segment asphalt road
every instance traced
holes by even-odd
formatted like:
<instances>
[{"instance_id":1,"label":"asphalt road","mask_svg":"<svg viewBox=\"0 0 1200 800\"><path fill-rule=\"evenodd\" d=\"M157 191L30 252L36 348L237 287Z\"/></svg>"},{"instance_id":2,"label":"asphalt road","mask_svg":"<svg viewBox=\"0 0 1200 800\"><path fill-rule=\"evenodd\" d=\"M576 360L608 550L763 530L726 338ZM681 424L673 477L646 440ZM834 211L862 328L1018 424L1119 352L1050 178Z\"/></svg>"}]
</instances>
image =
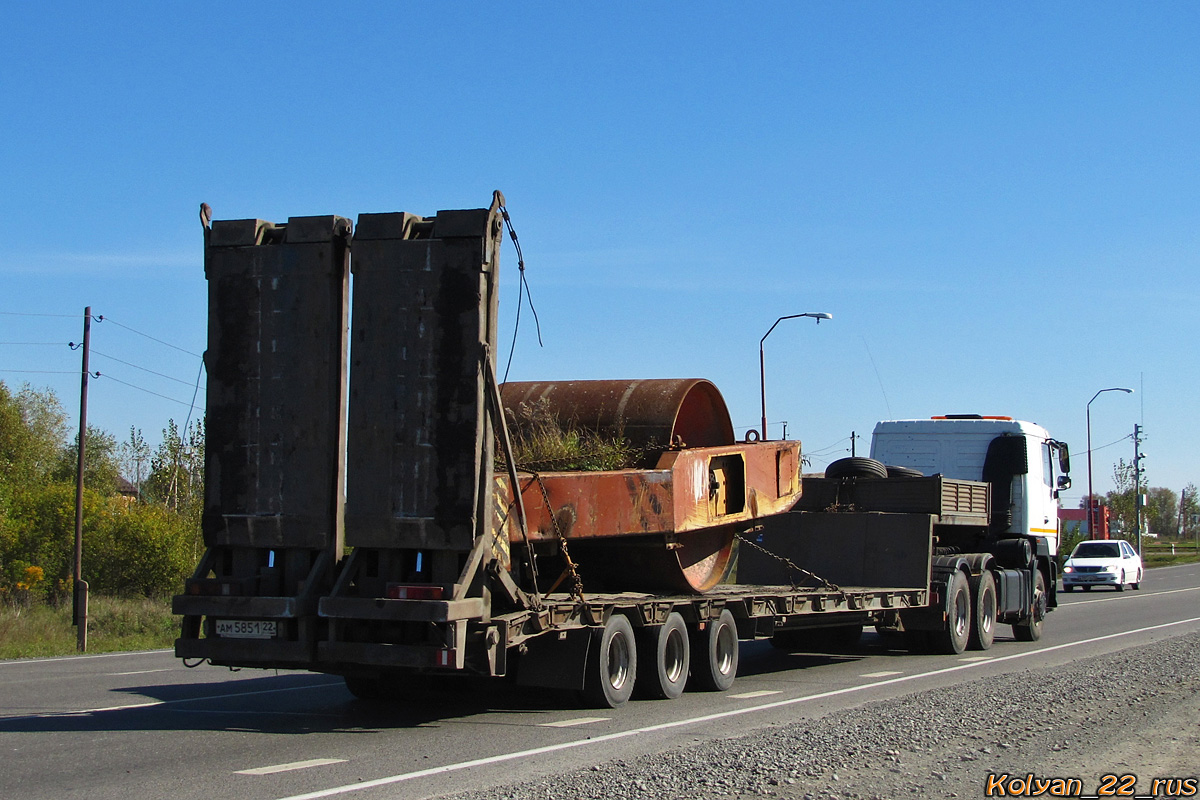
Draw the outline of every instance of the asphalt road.
<instances>
[{"instance_id":1,"label":"asphalt road","mask_svg":"<svg viewBox=\"0 0 1200 800\"><path fill-rule=\"evenodd\" d=\"M1019 643L1002 634L991 651L955 656L911 656L870 632L854 651L836 655L776 653L767 643L743 643L738 682L725 694L686 694L677 701L635 702L615 711L580 710L569 695L542 691L518 691L486 682L459 694L431 694L409 708L381 707L354 699L336 678L318 675L183 667L168 651L0 662L0 798L109 800L230 797L264 800L307 797L420 798L503 784L826 714L840 708L977 678L1066 663L1082 657L1117 651L1200 629L1200 564L1150 570L1140 591L1062 594L1040 643Z\"/></svg>"}]
</instances>

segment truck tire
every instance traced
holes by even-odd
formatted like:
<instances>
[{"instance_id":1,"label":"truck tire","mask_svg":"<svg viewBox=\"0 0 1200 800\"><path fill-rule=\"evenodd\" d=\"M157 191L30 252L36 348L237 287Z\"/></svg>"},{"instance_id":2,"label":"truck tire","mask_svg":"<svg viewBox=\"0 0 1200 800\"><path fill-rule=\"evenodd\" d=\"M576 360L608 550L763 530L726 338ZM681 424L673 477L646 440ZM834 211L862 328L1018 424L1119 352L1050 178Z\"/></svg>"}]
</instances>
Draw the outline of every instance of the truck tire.
<instances>
[{"instance_id":1,"label":"truck tire","mask_svg":"<svg viewBox=\"0 0 1200 800\"><path fill-rule=\"evenodd\" d=\"M645 628L639 638L637 694L648 699L675 699L682 695L688 679L690 662L690 647L687 627L682 616L675 611L668 615L664 625Z\"/></svg>"},{"instance_id":2,"label":"truck tire","mask_svg":"<svg viewBox=\"0 0 1200 800\"><path fill-rule=\"evenodd\" d=\"M704 691L725 691L732 686L736 677L739 657L739 647L736 625L733 615L728 609L724 609L718 618L709 622L703 631L696 632L692 639L691 678L688 687Z\"/></svg>"},{"instance_id":3,"label":"truck tire","mask_svg":"<svg viewBox=\"0 0 1200 800\"><path fill-rule=\"evenodd\" d=\"M633 629L627 617L614 613L596 635L588 654L585 678L581 698L588 708L615 708L628 701L633 691L637 674L637 651Z\"/></svg>"},{"instance_id":4,"label":"truck tire","mask_svg":"<svg viewBox=\"0 0 1200 800\"><path fill-rule=\"evenodd\" d=\"M972 621L968 644L970 650L987 650L993 646L997 616L997 596L994 575L986 570L978 576L972 576L969 581L972 600Z\"/></svg>"},{"instance_id":5,"label":"truck tire","mask_svg":"<svg viewBox=\"0 0 1200 800\"><path fill-rule=\"evenodd\" d=\"M946 654L960 654L966 649L971 628L972 610L970 587L967 578L960 570L955 570L949 577L946 583L946 619L942 629L930 632L931 643L935 652Z\"/></svg>"},{"instance_id":6,"label":"truck tire","mask_svg":"<svg viewBox=\"0 0 1200 800\"><path fill-rule=\"evenodd\" d=\"M1047 607L1046 586L1044 575L1039 568L1036 573L1033 603L1030 619L1013 625L1013 635L1019 641L1036 641L1041 639L1044 619ZM1084 585L1084 591L1090 590L1090 586Z\"/></svg>"},{"instance_id":7,"label":"truck tire","mask_svg":"<svg viewBox=\"0 0 1200 800\"><path fill-rule=\"evenodd\" d=\"M848 457L836 460L828 465L825 471L825 477L833 479L850 477L887 478L887 469L881 461L864 457Z\"/></svg>"},{"instance_id":8,"label":"truck tire","mask_svg":"<svg viewBox=\"0 0 1200 800\"><path fill-rule=\"evenodd\" d=\"M924 477L924 473L917 469L895 465L887 465L885 468L887 477L891 478L908 477L912 478L917 477Z\"/></svg>"}]
</instances>

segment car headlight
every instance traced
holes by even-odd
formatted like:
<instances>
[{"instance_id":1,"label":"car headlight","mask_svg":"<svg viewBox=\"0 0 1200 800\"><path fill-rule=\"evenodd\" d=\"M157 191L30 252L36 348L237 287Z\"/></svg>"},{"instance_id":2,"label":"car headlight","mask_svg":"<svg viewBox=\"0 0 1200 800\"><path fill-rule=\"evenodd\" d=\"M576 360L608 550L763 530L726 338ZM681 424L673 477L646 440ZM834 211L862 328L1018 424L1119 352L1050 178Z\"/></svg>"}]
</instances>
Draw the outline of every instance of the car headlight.
<instances>
[{"instance_id":1,"label":"car headlight","mask_svg":"<svg viewBox=\"0 0 1200 800\"><path fill-rule=\"evenodd\" d=\"M1117 565L1108 565L1104 567L1104 572L1115 573L1119 570L1118 569Z\"/></svg>"},{"instance_id":2,"label":"car headlight","mask_svg":"<svg viewBox=\"0 0 1200 800\"><path fill-rule=\"evenodd\" d=\"M1074 571L1074 567L1069 565L1065 565L1063 569L1063 573L1066 574L1075 572Z\"/></svg>"}]
</instances>

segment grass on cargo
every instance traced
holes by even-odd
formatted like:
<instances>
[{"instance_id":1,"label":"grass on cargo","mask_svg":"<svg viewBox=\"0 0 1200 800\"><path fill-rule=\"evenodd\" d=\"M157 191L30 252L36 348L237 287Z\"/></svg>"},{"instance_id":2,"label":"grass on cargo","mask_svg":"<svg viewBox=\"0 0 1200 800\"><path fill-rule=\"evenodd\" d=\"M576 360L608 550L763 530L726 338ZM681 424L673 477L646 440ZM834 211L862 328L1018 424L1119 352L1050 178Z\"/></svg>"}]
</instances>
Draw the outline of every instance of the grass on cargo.
<instances>
[{"instance_id":1,"label":"grass on cargo","mask_svg":"<svg viewBox=\"0 0 1200 800\"><path fill-rule=\"evenodd\" d=\"M171 614L169 599L124 598L93 596L89 600L88 653L162 649L172 647L179 630L179 618ZM69 603L60 606L36 605L26 608L0 604L0 659L58 656L76 654L77 631L71 623L71 609Z\"/></svg>"}]
</instances>

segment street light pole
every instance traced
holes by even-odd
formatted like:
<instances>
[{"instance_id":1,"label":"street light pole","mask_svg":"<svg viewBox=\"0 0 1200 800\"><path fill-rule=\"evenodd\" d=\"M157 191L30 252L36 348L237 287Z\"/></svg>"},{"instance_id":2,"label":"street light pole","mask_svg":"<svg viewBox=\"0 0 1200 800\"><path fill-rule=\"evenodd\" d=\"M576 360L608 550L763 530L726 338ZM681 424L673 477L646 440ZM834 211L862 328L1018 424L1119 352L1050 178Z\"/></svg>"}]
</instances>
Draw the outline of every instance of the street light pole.
<instances>
[{"instance_id":1,"label":"street light pole","mask_svg":"<svg viewBox=\"0 0 1200 800\"><path fill-rule=\"evenodd\" d=\"M1095 527L1095 501L1093 493L1092 468L1092 451L1090 421L1090 405L1101 393L1116 391L1127 393L1132 393L1133 389L1121 387L1112 387L1099 390L1088 403L1086 407L1087 441L1088 489L1087 505L1088 509L1088 532L1089 538L1096 538Z\"/></svg>"},{"instance_id":2,"label":"street light pole","mask_svg":"<svg viewBox=\"0 0 1200 800\"><path fill-rule=\"evenodd\" d=\"M766 339L780 322L787 319L802 318L806 317L815 319L818 325L821 320L832 320L832 315L825 312L807 312L805 313L782 316L776 320L760 341L760 392L762 417L761 422L761 439L765 441L767 437L767 423L765 393L765 365L764 344Z\"/></svg>"}]
</instances>

